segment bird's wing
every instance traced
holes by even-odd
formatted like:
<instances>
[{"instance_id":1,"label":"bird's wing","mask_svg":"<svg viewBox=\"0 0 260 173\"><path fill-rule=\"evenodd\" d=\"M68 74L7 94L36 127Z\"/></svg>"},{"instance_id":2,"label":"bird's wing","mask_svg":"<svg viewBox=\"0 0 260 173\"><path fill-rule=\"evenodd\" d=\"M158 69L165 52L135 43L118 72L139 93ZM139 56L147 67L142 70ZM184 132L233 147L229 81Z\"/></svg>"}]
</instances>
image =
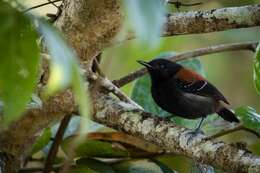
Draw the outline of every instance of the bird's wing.
<instances>
[{"instance_id":1,"label":"bird's wing","mask_svg":"<svg viewBox=\"0 0 260 173\"><path fill-rule=\"evenodd\" d=\"M208 82L200 75L194 72L187 69L183 69L174 76L177 86L180 89L185 92L196 94L202 96L209 96L222 101L228 104L229 104L225 97L224 97L218 89Z\"/></svg>"}]
</instances>

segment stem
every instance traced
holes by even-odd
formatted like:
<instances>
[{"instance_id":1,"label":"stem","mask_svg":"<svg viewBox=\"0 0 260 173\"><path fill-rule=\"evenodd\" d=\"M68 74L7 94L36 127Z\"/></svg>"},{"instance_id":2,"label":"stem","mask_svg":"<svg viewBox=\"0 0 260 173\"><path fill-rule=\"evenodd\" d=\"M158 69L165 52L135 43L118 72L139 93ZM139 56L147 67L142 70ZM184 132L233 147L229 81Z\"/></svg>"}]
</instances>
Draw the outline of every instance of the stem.
<instances>
[{"instance_id":1,"label":"stem","mask_svg":"<svg viewBox=\"0 0 260 173\"><path fill-rule=\"evenodd\" d=\"M242 130L249 132L253 134L259 138L260 138L260 134L257 132L244 126L241 124L238 125L233 128L225 130L223 130L213 135L206 138L206 140L210 140L218 138L234 132Z\"/></svg>"},{"instance_id":2,"label":"stem","mask_svg":"<svg viewBox=\"0 0 260 173\"><path fill-rule=\"evenodd\" d=\"M224 44L202 48L197 49L190 51L188 51L181 53L168 58L174 62L191 58L196 58L194 57L205 55L217 53L222 52L231 51L244 50L248 50L254 52L258 44L258 42L246 42L242 43L238 43ZM147 73L147 70L144 68L142 68L125 76L117 80L114 80L113 82L117 87L121 87L125 85L142 76Z\"/></svg>"},{"instance_id":3,"label":"stem","mask_svg":"<svg viewBox=\"0 0 260 173\"><path fill-rule=\"evenodd\" d=\"M50 150L46 160L44 168L43 173L49 173L51 172L53 168L52 169L52 164L55 158L58 151L59 146L63 138L63 136L68 125L72 115L70 114L65 116L60 125L56 135L53 143Z\"/></svg>"},{"instance_id":4,"label":"stem","mask_svg":"<svg viewBox=\"0 0 260 173\"><path fill-rule=\"evenodd\" d=\"M63 0L57 0L51 1L49 0L48 2L34 6L24 10L23 12L25 13L31 10L44 6L51 4L55 4L53 3L61 1Z\"/></svg>"}]
</instances>

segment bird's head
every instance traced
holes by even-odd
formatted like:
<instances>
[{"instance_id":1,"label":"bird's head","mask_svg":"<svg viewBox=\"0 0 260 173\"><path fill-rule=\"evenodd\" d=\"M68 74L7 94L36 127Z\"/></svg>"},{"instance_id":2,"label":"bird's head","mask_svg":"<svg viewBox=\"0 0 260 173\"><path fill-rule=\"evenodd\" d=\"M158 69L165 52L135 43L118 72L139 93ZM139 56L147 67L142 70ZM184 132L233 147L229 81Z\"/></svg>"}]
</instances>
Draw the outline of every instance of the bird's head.
<instances>
[{"instance_id":1,"label":"bird's head","mask_svg":"<svg viewBox=\"0 0 260 173\"><path fill-rule=\"evenodd\" d=\"M149 62L141 61L142 60L137 61L137 62L146 67L152 79L152 81L164 81L169 79L173 77L182 67L182 66L169 60L163 59L156 59Z\"/></svg>"}]
</instances>

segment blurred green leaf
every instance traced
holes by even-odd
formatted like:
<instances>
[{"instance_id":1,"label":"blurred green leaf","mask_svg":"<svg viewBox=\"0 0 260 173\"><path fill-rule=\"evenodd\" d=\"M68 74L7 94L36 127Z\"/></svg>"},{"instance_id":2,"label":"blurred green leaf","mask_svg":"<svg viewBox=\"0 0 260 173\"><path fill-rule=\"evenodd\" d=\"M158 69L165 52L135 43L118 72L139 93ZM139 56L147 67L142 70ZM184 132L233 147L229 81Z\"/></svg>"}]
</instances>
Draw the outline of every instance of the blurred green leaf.
<instances>
[{"instance_id":1,"label":"blurred green leaf","mask_svg":"<svg viewBox=\"0 0 260 173\"><path fill-rule=\"evenodd\" d=\"M67 88L71 83L74 93L75 99L79 107L79 111L83 119L82 124L83 124L82 128L87 127L89 123L88 110L89 101L86 93L87 91L84 82L83 78L81 75L80 68L73 50L68 46L64 40L56 30L51 26L42 20L38 20L39 24L40 32L43 34L45 42L49 51L51 55L51 67L49 80L47 86L46 94L49 95L53 94L58 91Z\"/></svg>"},{"instance_id":2,"label":"blurred green leaf","mask_svg":"<svg viewBox=\"0 0 260 173\"><path fill-rule=\"evenodd\" d=\"M77 166L73 168L72 167L69 171L69 173L100 173L98 172L97 172L91 169L86 166L84 166L80 165L82 166Z\"/></svg>"},{"instance_id":3,"label":"blurred green leaf","mask_svg":"<svg viewBox=\"0 0 260 173\"><path fill-rule=\"evenodd\" d=\"M260 44L258 44L256 51L254 62L254 81L256 89L260 95Z\"/></svg>"},{"instance_id":4,"label":"blurred green leaf","mask_svg":"<svg viewBox=\"0 0 260 173\"><path fill-rule=\"evenodd\" d=\"M44 148L49 142L51 138L52 134L51 130L50 128L46 128L42 133L42 134L37 140L34 144L32 148L31 155L32 155Z\"/></svg>"},{"instance_id":5,"label":"blurred green leaf","mask_svg":"<svg viewBox=\"0 0 260 173\"><path fill-rule=\"evenodd\" d=\"M103 162L97 160L86 158L80 158L82 159L78 159L76 162L77 165L82 165L86 166L95 171L102 173L115 173L115 172L111 166Z\"/></svg>"},{"instance_id":6,"label":"blurred green leaf","mask_svg":"<svg viewBox=\"0 0 260 173\"><path fill-rule=\"evenodd\" d=\"M152 161L160 167L163 172L164 173L176 173L178 172L174 171L162 162L158 160L154 159L151 159L151 161Z\"/></svg>"},{"instance_id":7,"label":"blurred green leaf","mask_svg":"<svg viewBox=\"0 0 260 173\"><path fill-rule=\"evenodd\" d=\"M130 21L130 24L133 28L138 38L139 38L144 41L149 45L154 46L159 41L159 37L163 26L164 20L164 16L166 8L165 7L164 1L158 0L140 0L124 0L123 3L124 1L125 8L127 12L127 15Z\"/></svg>"},{"instance_id":8,"label":"blurred green leaf","mask_svg":"<svg viewBox=\"0 0 260 173\"><path fill-rule=\"evenodd\" d=\"M163 173L163 170L156 164L148 159L132 159L134 160L124 161L113 165L113 166L117 173Z\"/></svg>"},{"instance_id":9,"label":"blurred green leaf","mask_svg":"<svg viewBox=\"0 0 260 173\"><path fill-rule=\"evenodd\" d=\"M3 100L4 104L4 122L9 123L20 116L24 110L26 105L30 101L30 97L36 85L39 60L39 51L36 42L37 37L37 33L33 29L29 19L23 14L15 9L11 7L6 3L0 0L0 46L2 51L0 51L1 62L0 65L0 95Z\"/></svg>"},{"instance_id":10,"label":"blurred green leaf","mask_svg":"<svg viewBox=\"0 0 260 173\"><path fill-rule=\"evenodd\" d=\"M95 140L87 140L89 139L83 140L82 138L83 142L82 140L79 144L73 145L77 147L74 148L75 153L75 157L101 157L105 158L122 157L128 157L129 155L128 151L120 145L116 143L112 143ZM77 137L78 136L73 136L66 138L62 143L62 148L65 153L69 153L69 152L71 149L73 143Z\"/></svg>"},{"instance_id":11,"label":"blurred green leaf","mask_svg":"<svg viewBox=\"0 0 260 173\"><path fill-rule=\"evenodd\" d=\"M235 113L242 121L244 126L260 133L260 116L256 111L256 110L251 107L247 106L243 106L241 107L240 107L236 109L235 108Z\"/></svg>"}]
</instances>

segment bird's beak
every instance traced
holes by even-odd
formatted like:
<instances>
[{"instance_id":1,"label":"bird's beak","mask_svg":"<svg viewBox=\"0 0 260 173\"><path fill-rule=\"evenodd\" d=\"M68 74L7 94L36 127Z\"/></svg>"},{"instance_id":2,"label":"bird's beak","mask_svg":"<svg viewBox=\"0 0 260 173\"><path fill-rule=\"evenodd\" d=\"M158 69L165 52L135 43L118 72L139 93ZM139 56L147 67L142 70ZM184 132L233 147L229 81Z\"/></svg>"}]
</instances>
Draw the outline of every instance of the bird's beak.
<instances>
[{"instance_id":1,"label":"bird's beak","mask_svg":"<svg viewBox=\"0 0 260 173\"><path fill-rule=\"evenodd\" d=\"M153 66L152 66L148 63L144 61L138 60L137 62L142 65L148 68L153 69Z\"/></svg>"}]
</instances>

